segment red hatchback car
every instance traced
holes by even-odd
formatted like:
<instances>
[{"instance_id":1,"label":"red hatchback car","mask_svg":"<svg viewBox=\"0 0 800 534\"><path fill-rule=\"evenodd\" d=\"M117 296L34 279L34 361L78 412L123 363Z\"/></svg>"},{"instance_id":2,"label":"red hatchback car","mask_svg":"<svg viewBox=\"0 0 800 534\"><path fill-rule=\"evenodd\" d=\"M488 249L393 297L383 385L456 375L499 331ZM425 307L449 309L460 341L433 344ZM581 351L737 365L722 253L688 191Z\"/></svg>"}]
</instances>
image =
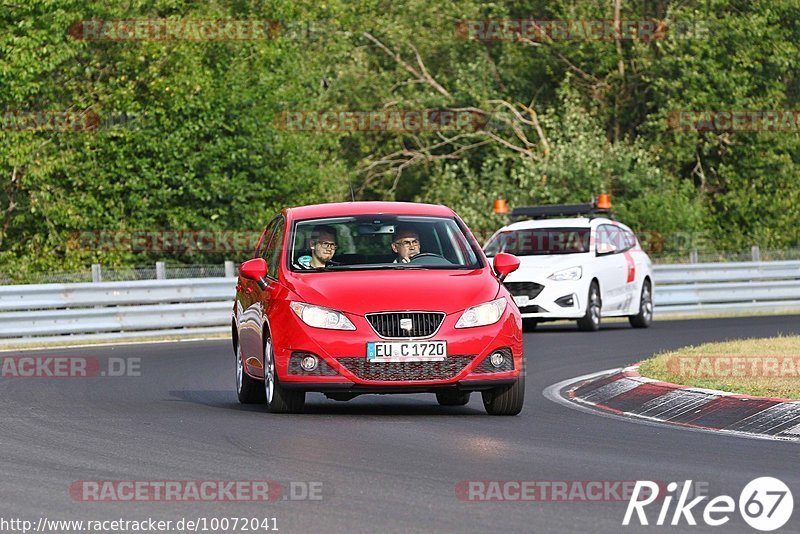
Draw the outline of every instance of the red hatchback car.
<instances>
[{"instance_id":1,"label":"red hatchback car","mask_svg":"<svg viewBox=\"0 0 800 534\"><path fill-rule=\"evenodd\" d=\"M369 393L434 393L441 406L466 405L472 391L480 391L488 414L517 415L524 402L524 370L521 315L501 281L519 266L519 259L506 253L496 254L492 268L466 224L446 206L390 202L350 202L284 209L266 226L252 258L241 265L232 320L238 397L241 403L266 403L269 412L302 412L307 391L320 392L338 401Z\"/></svg>"}]
</instances>

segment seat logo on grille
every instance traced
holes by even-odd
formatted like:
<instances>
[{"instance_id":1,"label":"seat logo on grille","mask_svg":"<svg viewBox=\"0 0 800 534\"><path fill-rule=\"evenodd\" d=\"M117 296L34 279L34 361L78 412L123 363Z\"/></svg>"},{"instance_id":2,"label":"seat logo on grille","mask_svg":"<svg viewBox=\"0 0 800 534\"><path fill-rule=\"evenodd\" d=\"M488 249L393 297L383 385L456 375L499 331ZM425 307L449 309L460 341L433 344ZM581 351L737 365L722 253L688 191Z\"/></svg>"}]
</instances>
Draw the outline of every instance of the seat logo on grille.
<instances>
[{"instance_id":1,"label":"seat logo on grille","mask_svg":"<svg viewBox=\"0 0 800 534\"><path fill-rule=\"evenodd\" d=\"M412 319L408 318L402 318L404 319L400 319L400 328L403 330L410 332L413 328L413 323Z\"/></svg>"}]
</instances>

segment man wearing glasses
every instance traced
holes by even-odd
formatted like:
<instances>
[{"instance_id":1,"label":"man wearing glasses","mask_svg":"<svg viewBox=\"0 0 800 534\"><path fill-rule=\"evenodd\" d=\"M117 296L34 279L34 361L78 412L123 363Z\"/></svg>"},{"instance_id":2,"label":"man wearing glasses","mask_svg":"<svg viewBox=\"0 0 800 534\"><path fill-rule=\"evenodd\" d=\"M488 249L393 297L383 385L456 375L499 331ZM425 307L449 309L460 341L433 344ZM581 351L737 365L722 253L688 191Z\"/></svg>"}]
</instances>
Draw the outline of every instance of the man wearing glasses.
<instances>
[{"instance_id":1,"label":"man wearing glasses","mask_svg":"<svg viewBox=\"0 0 800 534\"><path fill-rule=\"evenodd\" d=\"M397 256L393 263L410 263L412 258L420 253L420 243L418 233L412 228L398 228L395 234L395 239L391 246L393 251Z\"/></svg>"},{"instance_id":2,"label":"man wearing glasses","mask_svg":"<svg viewBox=\"0 0 800 534\"><path fill-rule=\"evenodd\" d=\"M309 243L311 254L299 257L296 262L297 267L305 269L315 269L324 268L332 259L335 253L337 247L336 240L336 231L333 227L326 225L318 225L313 228Z\"/></svg>"}]
</instances>

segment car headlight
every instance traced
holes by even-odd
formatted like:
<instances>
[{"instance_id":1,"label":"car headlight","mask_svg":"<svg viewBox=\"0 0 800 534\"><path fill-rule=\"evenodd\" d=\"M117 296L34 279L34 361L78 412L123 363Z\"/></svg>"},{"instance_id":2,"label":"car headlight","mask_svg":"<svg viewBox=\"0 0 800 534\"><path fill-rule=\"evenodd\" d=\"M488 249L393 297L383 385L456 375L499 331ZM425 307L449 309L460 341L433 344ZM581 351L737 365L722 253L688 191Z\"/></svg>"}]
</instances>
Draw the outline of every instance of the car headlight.
<instances>
[{"instance_id":1,"label":"car headlight","mask_svg":"<svg viewBox=\"0 0 800 534\"><path fill-rule=\"evenodd\" d=\"M495 323L499 320L506 308L507 302L505 297L504 297L466 309L454 327L457 328L466 328L489 325Z\"/></svg>"},{"instance_id":2,"label":"car headlight","mask_svg":"<svg viewBox=\"0 0 800 534\"><path fill-rule=\"evenodd\" d=\"M290 307L301 320L307 325L318 328L340 330L355 330L356 328L348 318L341 312L323 307L311 305L306 303L298 302L291 302Z\"/></svg>"},{"instance_id":3,"label":"car headlight","mask_svg":"<svg viewBox=\"0 0 800 534\"><path fill-rule=\"evenodd\" d=\"M547 278L556 281L568 281L577 280L581 278L582 274L582 267L574 267L557 271L547 277Z\"/></svg>"}]
</instances>

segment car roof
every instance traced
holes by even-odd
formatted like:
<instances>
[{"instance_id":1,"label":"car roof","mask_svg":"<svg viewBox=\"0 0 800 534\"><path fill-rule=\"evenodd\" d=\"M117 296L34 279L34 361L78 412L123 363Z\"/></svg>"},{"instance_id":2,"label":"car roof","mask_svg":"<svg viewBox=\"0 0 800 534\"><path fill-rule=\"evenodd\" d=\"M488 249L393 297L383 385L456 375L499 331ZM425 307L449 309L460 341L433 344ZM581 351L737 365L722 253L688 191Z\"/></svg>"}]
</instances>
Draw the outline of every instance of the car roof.
<instances>
[{"instance_id":1,"label":"car roof","mask_svg":"<svg viewBox=\"0 0 800 534\"><path fill-rule=\"evenodd\" d=\"M364 201L350 202L330 203L288 208L284 210L287 216L295 220L343 216L381 214L394 215L407 215L453 217L454 211L445 206L429 204L405 202Z\"/></svg>"}]
</instances>

